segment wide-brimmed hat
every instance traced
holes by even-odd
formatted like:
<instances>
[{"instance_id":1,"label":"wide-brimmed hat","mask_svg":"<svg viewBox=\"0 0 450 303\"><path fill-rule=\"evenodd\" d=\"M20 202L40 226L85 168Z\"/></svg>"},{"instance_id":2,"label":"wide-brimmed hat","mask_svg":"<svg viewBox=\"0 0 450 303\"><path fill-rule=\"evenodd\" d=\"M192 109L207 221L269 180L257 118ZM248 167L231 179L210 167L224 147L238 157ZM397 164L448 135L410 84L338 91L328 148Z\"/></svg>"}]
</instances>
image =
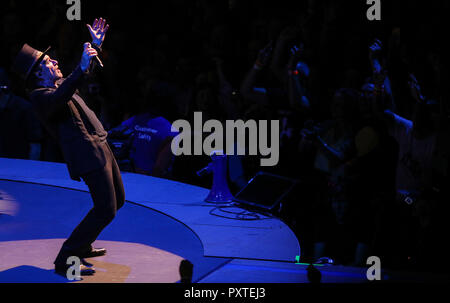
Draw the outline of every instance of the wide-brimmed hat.
<instances>
[{"instance_id":1,"label":"wide-brimmed hat","mask_svg":"<svg viewBox=\"0 0 450 303\"><path fill-rule=\"evenodd\" d=\"M26 81L35 66L41 62L45 55L50 49L50 46L43 52L35 49L27 44L24 44L22 48L16 57L12 66L12 70L19 75L22 79Z\"/></svg>"}]
</instances>

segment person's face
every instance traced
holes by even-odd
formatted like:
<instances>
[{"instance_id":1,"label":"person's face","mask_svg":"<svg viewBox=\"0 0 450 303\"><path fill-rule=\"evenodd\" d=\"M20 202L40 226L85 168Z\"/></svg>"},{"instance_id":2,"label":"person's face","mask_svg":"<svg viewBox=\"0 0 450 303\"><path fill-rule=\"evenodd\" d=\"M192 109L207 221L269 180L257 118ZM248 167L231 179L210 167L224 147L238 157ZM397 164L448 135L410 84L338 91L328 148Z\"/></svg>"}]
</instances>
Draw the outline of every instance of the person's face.
<instances>
[{"instance_id":1,"label":"person's face","mask_svg":"<svg viewBox=\"0 0 450 303\"><path fill-rule=\"evenodd\" d=\"M38 72L38 77L45 81L55 82L63 77L62 73L58 66L58 61L52 59L47 55L46 54L40 64L40 69Z\"/></svg>"}]
</instances>

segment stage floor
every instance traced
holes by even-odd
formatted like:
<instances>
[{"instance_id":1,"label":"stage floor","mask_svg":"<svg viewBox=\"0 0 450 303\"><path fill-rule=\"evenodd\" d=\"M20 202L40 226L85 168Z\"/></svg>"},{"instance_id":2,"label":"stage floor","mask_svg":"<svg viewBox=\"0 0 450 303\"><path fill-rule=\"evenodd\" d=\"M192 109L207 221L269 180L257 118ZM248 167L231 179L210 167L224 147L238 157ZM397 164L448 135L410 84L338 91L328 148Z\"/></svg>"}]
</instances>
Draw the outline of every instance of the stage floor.
<instances>
[{"instance_id":1,"label":"stage floor","mask_svg":"<svg viewBox=\"0 0 450 303\"><path fill-rule=\"evenodd\" d=\"M300 255L300 247L294 233L279 219L260 215L258 220L240 220L215 216L210 213L217 207L203 201L210 190L177 182L129 173L123 173L127 201L114 220L100 235L93 247L105 247L108 251L106 256L88 259L96 269L96 274L74 283L179 283L179 264L185 258L194 264L193 283L308 283L306 265L295 263L295 258ZM93 205L85 183L70 180L65 164L0 158L0 283L21 282L44 282L64 283L69 281L53 272L53 262L63 241L86 214ZM338 266L321 266L322 282L343 283L367 283L366 273L368 268L357 268ZM403 281L440 280L441 277L420 275L400 275L383 271L383 280Z\"/></svg>"},{"instance_id":2,"label":"stage floor","mask_svg":"<svg viewBox=\"0 0 450 303\"><path fill-rule=\"evenodd\" d=\"M67 280L53 273L53 262L63 241L89 210L92 204L89 193L42 185L5 181L0 181L0 229L0 282L67 282ZM204 257L201 243L197 236L183 224L165 215L145 207L126 202L124 207L118 211L116 218L102 233L93 246L98 247L105 247L108 252L106 256L88 259L95 267L98 274L84 278L83 282L175 282L179 280L178 266L183 258L191 261L195 267L193 281L198 280L217 268L230 261L229 259Z\"/></svg>"},{"instance_id":3,"label":"stage floor","mask_svg":"<svg viewBox=\"0 0 450 303\"><path fill-rule=\"evenodd\" d=\"M261 220L238 220L210 215L216 206L203 201L210 190L177 182L130 173L122 173L126 194L126 202L113 221L100 235L94 246L106 247L109 252L106 256L90 259L100 274L85 278L82 282L179 282L179 263L185 258L194 264L193 282L200 282L235 259L250 260L266 260L290 264L300 252L298 241L293 233L281 220L261 215ZM0 158L0 282L67 282L53 273L53 261L62 242L93 206L86 184L70 180L65 164ZM242 282L250 281L247 276Z\"/></svg>"},{"instance_id":4,"label":"stage floor","mask_svg":"<svg viewBox=\"0 0 450 303\"><path fill-rule=\"evenodd\" d=\"M201 240L192 231L179 221L146 207L131 203L125 203L124 207L118 211L116 218L102 233L94 246L104 247L109 251L106 256L88 259L94 266L97 272L94 276L83 277L83 280L75 283L120 283L124 282L151 283L173 283L179 281L179 263L185 258L194 264L193 282L216 283L239 283L243 282L258 283L285 282L290 283L307 282L305 266L271 260L253 260L234 258L204 257ZM92 204L89 193L76 190L71 190L52 186L0 180L0 199L1 203L0 228L0 282L47 282L64 283L68 280L53 273L53 262L63 241L89 210ZM325 282L360 282L365 280L365 272L360 269L352 270L345 273L337 272L327 276Z\"/></svg>"}]
</instances>

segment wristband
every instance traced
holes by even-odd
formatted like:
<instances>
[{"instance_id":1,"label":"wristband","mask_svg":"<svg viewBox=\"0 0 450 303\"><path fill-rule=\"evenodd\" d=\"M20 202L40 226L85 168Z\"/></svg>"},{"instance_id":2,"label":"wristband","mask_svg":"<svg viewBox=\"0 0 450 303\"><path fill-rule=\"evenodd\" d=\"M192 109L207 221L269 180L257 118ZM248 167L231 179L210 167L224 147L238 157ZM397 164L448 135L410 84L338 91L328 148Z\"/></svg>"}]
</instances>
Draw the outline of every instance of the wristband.
<instances>
[{"instance_id":1,"label":"wristband","mask_svg":"<svg viewBox=\"0 0 450 303\"><path fill-rule=\"evenodd\" d=\"M288 70L288 75L298 75L299 73L299 71L297 70Z\"/></svg>"},{"instance_id":2,"label":"wristband","mask_svg":"<svg viewBox=\"0 0 450 303\"><path fill-rule=\"evenodd\" d=\"M92 48L93 48L99 53L102 51L101 46L97 45L96 43L92 42L91 44Z\"/></svg>"}]
</instances>

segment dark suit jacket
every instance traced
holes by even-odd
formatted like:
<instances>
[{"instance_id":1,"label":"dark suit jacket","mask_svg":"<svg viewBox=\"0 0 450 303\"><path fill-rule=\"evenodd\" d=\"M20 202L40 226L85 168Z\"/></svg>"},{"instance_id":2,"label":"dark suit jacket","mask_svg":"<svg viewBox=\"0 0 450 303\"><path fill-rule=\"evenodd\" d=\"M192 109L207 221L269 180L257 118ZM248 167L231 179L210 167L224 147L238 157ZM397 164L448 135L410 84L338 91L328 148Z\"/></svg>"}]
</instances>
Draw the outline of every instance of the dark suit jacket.
<instances>
[{"instance_id":1,"label":"dark suit jacket","mask_svg":"<svg viewBox=\"0 0 450 303\"><path fill-rule=\"evenodd\" d=\"M75 180L79 181L82 175L104 167L106 163L105 151L106 137L106 132L101 125L94 113L90 110L81 97L77 94L77 89L83 77L83 73L79 65L57 88L39 88L32 91L30 97L33 107L41 121L47 129L57 140L60 146L69 171L70 177Z\"/></svg>"}]
</instances>

